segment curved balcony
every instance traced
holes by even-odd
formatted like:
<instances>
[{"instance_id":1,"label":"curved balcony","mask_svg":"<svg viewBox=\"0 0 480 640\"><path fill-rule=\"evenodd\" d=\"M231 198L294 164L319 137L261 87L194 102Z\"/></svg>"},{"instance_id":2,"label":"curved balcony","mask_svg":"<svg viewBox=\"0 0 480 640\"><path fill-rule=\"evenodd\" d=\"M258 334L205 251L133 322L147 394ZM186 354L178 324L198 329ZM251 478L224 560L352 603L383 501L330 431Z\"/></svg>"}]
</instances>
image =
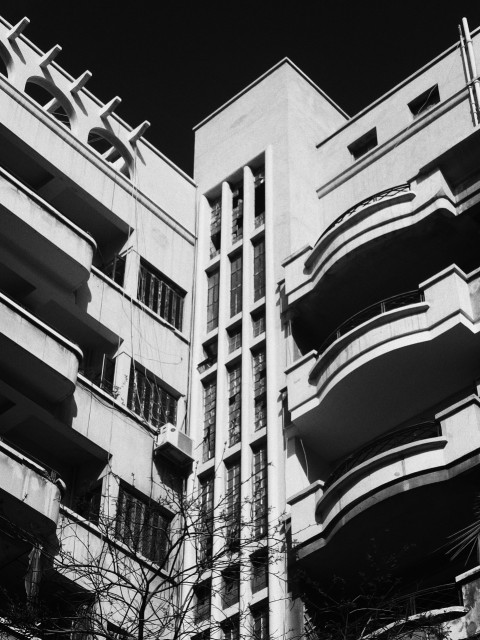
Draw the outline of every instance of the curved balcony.
<instances>
[{"instance_id":1,"label":"curved balcony","mask_svg":"<svg viewBox=\"0 0 480 640\"><path fill-rule=\"evenodd\" d=\"M92 237L82 231L34 192L0 167L0 254L7 265L12 261L12 270L17 271L16 260L20 257L30 265L32 270L36 270L73 291L88 279L93 255L96 245Z\"/></svg>"},{"instance_id":2,"label":"curved balcony","mask_svg":"<svg viewBox=\"0 0 480 640\"><path fill-rule=\"evenodd\" d=\"M0 292L0 376L12 386L16 386L35 400L40 399L49 402L59 402L74 392L79 362L84 357L80 349L5 295Z\"/></svg>"},{"instance_id":3,"label":"curved balcony","mask_svg":"<svg viewBox=\"0 0 480 640\"><path fill-rule=\"evenodd\" d=\"M299 434L313 451L321 451L328 464L346 455L357 447L409 420L453 393L471 384L480 373L478 354L480 347L480 313L475 298L480 279L478 271L468 276L453 265L421 285L419 291L387 299L367 309L340 326L328 339L321 353L312 351L286 369L289 409Z\"/></svg>"}]
</instances>

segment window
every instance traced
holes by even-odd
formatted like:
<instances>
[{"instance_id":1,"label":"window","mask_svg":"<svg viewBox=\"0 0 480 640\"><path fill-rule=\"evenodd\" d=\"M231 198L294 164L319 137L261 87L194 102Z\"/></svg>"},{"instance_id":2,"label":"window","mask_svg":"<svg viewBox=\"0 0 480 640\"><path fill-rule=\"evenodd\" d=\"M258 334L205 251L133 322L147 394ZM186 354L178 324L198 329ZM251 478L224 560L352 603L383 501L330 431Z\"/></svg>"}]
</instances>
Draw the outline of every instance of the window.
<instances>
[{"instance_id":1,"label":"window","mask_svg":"<svg viewBox=\"0 0 480 640\"><path fill-rule=\"evenodd\" d=\"M424 92L408 104L408 106L413 116L416 117L427 111L433 107L440 102L440 97L438 88L438 84L433 86Z\"/></svg>"},{"instance_id":2,"label":"window","mask_svg":"<svg viewBox=\"0 0 480 640\"><path fill-rule=\"evenodd\" d=\"M268 551L266 548L259 551L251 556L252 574L252 592L255 593L267 587L268 581Z\"/></svg>"},{"instance_id":3,"label":"window","mask_svg":"<svg viewBox=\"0 0 480 640\"><path fill-rule=\"evenodd\" d=\"M348 146L348 149L352 155L355 161L361 157L366 154L371 150L378 145L376 128L374 128L368 132Z\"/></svg>"},{"instance_id":4,"label":"window","mask_svg":"<svg viewBox=\"0 0 480 640\"><path fill-rule=\"evenodd\" d=\"M256 229L265 223L265 180L264 167L254 172L254 195L255 199L254 212L254 225Z\"/></svg>"},{"instance_id":5,"label":"window","mask_svg":"<svg viewBox=\"0 0 480 640\"><path fill-rule=\"evenodd\" d=\"M218 326L219 298L219 271L217 270L207 276L208 297L207 302L207 331L211 331Z\"/></svg>"},{"instance_id":6,"label":"window","mask_svg":"<svg viewBox=\"0 0 480 640\"><path fill-rule=\"evenodd\" d=\"M252 611L253 625L253 640L268 640L269 636L268 612L268 608L266 606L257 608Z\"/></svg>"},{"instance_id":7,"label":"window","mask_svg":"<svg viewBox=\"0 0 480 640\"><path fill-rule=\"evenodd\" d=\"M182 330L183 308L185 293L167 278L150 266L142 262L140 266L140 270L138 286L138 299L153 311L180 331Z\"/></svg>"},{"instance_id":8,"label":"window","mask_svg":"<svg viewBox=\"0 0 480 640\"><path fill-rule=\"evenodd\" d=\"M102 496L102 482L100 481L95 483L77 497L73 506L74 511L91 522L98 525L100 518L100 511Z\"/></svg>"},{"instance_id":9,"label":"window","mask_svg":"<svg viewBox=\"0 0 480 640\"><path fill-rule=\"evenodd\" d=\"M106 275L112 280L120 286L123 287L124 283L126 260L126 256L124 255L122 256L118 255L113 258L113 260L102 268L102 272Z\"/></svg>"},{"instance_id":10,"label":"window","mask_svg":"<svg viewBox=\"0 0 480 640\"><path fill-rule=\"evenodd\" d=\"M239 602L240 574L240 567L237 565L228 568L222 573L223 591L223 607L226 608L231 606Z\"/></svg>"},{"instance_id":11,"label":"window","mask_svg":"<svg viewBox=\"0 0 480 640\"><path fill-rule=\"evenodd\" d=\"M210 258L212 258L219 254L221 246L221 214L222 212L221 199L217 199L212 205L210 228Z\"/></svg>"},{"instance_id":12,"label":"window","mask_svg":"<svg viewBox=\"0 0 480 640\"><path fill-rule=\"evenodd\" d=\"M228 331L228 345L229 353L231 353L240 348L241 348L242 336L242 332L241 327L236 327Z\"/></svg>"},{"instance_id":13,"label":"window","mask_svg":"<svg viewBox=\"0 0 480 640\"><path fill-rule=\"evenodd\" d=\"M240 636L239 620L239 616L233 616L224 622L223 621L222 626L223 640L239 640Z\"/></svg>"},{"instance_id":14,"label":"window","mask_svg":"<svg viewBox=\"0 0 480 640\"><path fill-rule=\"evenodd\" d=\"M117 508L115 537L125 544L133 551L141 554L153 561L160 564L167 558L171 517L165 513L157 502L141 497L126 487L120 486Z\"/></svg>"},{"instance_id":15,"label":"window","mask_svg":"<svg viewBox=\"0 0 480 640\"><path fill-rule=\"evenodd\" d=\"M176 424L177 399L160 385L150 373L145 370L141 371L132 363L130 373L128 400L128 408L133 411L154 427L159 427L167 423Z\"/></svg>"},{"instance_id":16,"label":"window","mask_svg":"<svg viewBox=\"0 0 480 640\"><path fill-rule=\"evenodd\" d=\"M243 237L243 184L239 184L232 190L232 243L241 240Z\"/></svg>"},{"instance_id":17,"label":"window","mask_svg":"<svg viewBox=\"0 0 480 640\"><path fill-rule=\"evenodd\" d=\"M240 516L241 498L240 491L241 487L240 466L240 462L235 462L227 467L227 496L226 523L227 545L230 550L238 550L239 545L240 525Z\"/></svg>"},{"instance_id":18,"label":"window","mask_svg":"<svg viewBox=\"0 0 480 640\"><path fill-rule=\"evenodd\" d=\"M195 588L195 618L197 622L199 622L208 619L210 616L211 594L211 583L209 579L196 587Z\"/></svg>"},{"instance_id":19,"label":"window","mask_svg":"<svg viewBox=\"0 0 480 640\"><path fill-rule=\"evenodd\" d=\"M265 295L265 244L263 239L254 245L254 301L257 301Z\"/></svg>"},{"instance_id":20,"label":"window","mask_svg":"<svg viewBox=\"0 0 480 640\"><path fill-rule=\"evenodd\" d=\"M212 380L205 383L203 392L204 396L204 424L203 447L203 461L206 462L215 456L215 432L216 410L216 380Z\"/></svg>"},{"instance_id":21,"label":"window","mask_svg":"<svg viewBox=\"0 0 480 640\"><path fill-rule=\"evenodd\" d=\"M267 373L266 368L266 354L265 349L261 349L255 352L252 357L253 369L254 412L254 423L255 431L266 426L267 416L266 393L266 377Z\"/></svg>"},{"instance_id":22,"label":"window","mask_svg":"<svg viewBox=\"0 0 480 640\"><path fill-rule=\"evenodd\" d=\"M209 341L203 345L203 349L205 358L198 366L199 373L203 373L217 362L218 346L217 340L213 341Z\"/></svg>"},{"instance_id":23,"label":"window","mask_svg":"<svg viewBox=\"0 0 480 640\"><path fill-rule=\"evenodd\" d=\"M213 540L213 523L214 506L213 502L214 498L214 476L209 476L200 480L200 538L198 563L202 565L212 558Z\"/></svg>"},{"instance_id":24,"label":"window","mask_svg":"<svg viewBox=\"0 0 480 640\"><path fill-rule=\"evenodd\" d=\"M265 315L264 311L260 311L252 314L252 320L253 336L256 337L260 335L265 332Z\"/></svg>"},{"instance_id":25,"label":"window","mask_svg":"<svg viewBox=\"0 0 480 640\"><path fill-rule=\"evenodd\" d=\"M239 255L231 259L231 271L230 316L233 317L242 310L242 256Z\"/></svg>"},{"instance_id":26,"label":"window","mask_svg":"<svg viewBox=\"0 0 480 640\"><path fill-rule=\"evenodd\" d=\"M241 437L241 366L238 365L228 371L228 385L229 407L229 446L232 446L240 441Z\"/></svg>"},{"instance_id":27,"label":"window","mask_svg":"<svg viewBox=\"0 0 480 640\"><path fill-rule=\"evenodd\" d=\"M210 629L206 629L201 632L192 636L191 635L191 640L210 640Z\"/></svg>"},{"instance_id":28,"label":"window","mask_svg":"<svg viewBox=\"0 0 480 640\"><path fill-rule=\"evenodd\" d=\"M267 516L268 512L267 505L267 451L265 445L254 452L253 496L253 516L254 534L256 538L264 537L267 532Z\"/></svg>"},{"instance_id":29,"label":"window","mask_svg":"<svg viewBox=\"0 0 480 640\"><path fill-rule=\"evenodd\" d=\"M115 360L107 355L103 353L85 349L82 364L79 370L82 374L97 386L109 394L115 397L118 395L118 389L114 386L115 366Z\"/></svg>"}]
</instances>

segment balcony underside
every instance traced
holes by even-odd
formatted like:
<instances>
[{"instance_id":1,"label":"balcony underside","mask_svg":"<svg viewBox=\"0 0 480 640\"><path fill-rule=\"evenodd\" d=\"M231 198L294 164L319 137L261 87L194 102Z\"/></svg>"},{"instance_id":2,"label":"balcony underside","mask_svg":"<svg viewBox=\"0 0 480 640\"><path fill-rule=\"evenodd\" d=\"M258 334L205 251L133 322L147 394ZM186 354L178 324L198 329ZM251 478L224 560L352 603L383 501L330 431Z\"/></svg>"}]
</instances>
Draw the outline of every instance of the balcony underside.
<instances>
[{"instance_id":1,"label":"balcony underside","mask_svg":"<svg viewBox=\"0 0 480 640\"><path fill-rule=\"evenodd\" d=\"M480 376L480 335L463 325L459 316L455 325L435 337L428 331L419 331L415 334L397 339L362 353L348 365L338 370L312 397L308 405L293 408L292 417L310 455L320 454L324 460L330 463L341 458L366 442L410 419L457 392L474 384L474 380Z\"/></svg>"}]
</instances>

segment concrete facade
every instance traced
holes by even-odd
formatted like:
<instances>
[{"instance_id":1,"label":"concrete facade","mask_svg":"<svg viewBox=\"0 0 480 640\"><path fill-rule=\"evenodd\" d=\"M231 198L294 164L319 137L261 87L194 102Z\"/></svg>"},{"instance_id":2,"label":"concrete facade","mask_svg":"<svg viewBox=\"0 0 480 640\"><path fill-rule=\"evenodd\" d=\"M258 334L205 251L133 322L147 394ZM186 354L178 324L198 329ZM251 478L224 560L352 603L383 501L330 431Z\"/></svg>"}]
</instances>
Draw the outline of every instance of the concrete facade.
<instances>
[{"instance_id":1,"label":"concrete facade","mask_svg":"<svg viewBox=\"0 0 480 640\"><path fill-rule=\"evenodd\" d=\"M198 568L192 595L180 584L175 598L183 599L194 623L178 638L316 638L322 623L301 587L298 570L326 592L337 574L354 583L365 571L369 545L374 539L381 560L395 553L402 594L415 589L433 594L446 584L455 585L461 601L424 599L415 614L430 614L459 639L478 632L477 569L437 552L451 535L468 524L480 472L480 258L479 90L474 61L480 59L480 32L445 52L352 119L286 58L195 127L195 178L188 177L143 138L148 122L132 128L115 115L116 98L105 106L85 88L89 73L75 80L55 63L56 48L44 54L21 34L22 28L0 21L0 287L0 436L1 558L10 568L0 575L0 587L17 594L32 566L32 547L50 559L48 584L59 583L55 561L60 544L80 566L102 546L101 518L111 518L117 547L125 551L126 500L139 511L158 504L167 527L180 516L166 498L166 473L180 483L185 494L202 496L198 520L213 518L206 537L207 556L221 558L222 570L208 565L197 542L187 542L180 563ZM128 559L129 572L159 562L151 542ZM223 517L236 539L227 549L219 522ZM110 620L112 637L122 629L121 610ZM68 583L81 583L73 561ZM24 537L11 536L16 526Z\"/></svg>"}]
</instances>

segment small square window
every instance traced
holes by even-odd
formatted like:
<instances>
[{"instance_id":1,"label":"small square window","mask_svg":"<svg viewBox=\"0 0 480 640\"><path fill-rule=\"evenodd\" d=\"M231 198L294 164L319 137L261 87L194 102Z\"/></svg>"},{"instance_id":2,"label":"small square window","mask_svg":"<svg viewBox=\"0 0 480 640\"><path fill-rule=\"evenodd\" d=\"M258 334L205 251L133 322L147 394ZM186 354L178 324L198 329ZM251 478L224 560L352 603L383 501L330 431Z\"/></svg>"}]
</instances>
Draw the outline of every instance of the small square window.
<instances>
[{"instance_id":1,"label":"small square window","mask_svg":"<svg viewBox=\"0 0 480 640\"><path fill-rule=\"evenodd\" d=\"M348 149L352 155L355 161L361 157L366 154L371 150L378 145L377 135L376 128L373 128L348 146Z\"/></svg>"},{"instance_id":2,"label":"small square window","mask_svg":"<svg viewBox=\"0 0 480 640\"><path fill-rule=\"evenodd\" d=\"M438 85L434 85L420 95L408 104L408 106L413 116L416 117L429 110L433 107L440 102L440 97L438 87Z\"/></svg>"}]
</instances>

